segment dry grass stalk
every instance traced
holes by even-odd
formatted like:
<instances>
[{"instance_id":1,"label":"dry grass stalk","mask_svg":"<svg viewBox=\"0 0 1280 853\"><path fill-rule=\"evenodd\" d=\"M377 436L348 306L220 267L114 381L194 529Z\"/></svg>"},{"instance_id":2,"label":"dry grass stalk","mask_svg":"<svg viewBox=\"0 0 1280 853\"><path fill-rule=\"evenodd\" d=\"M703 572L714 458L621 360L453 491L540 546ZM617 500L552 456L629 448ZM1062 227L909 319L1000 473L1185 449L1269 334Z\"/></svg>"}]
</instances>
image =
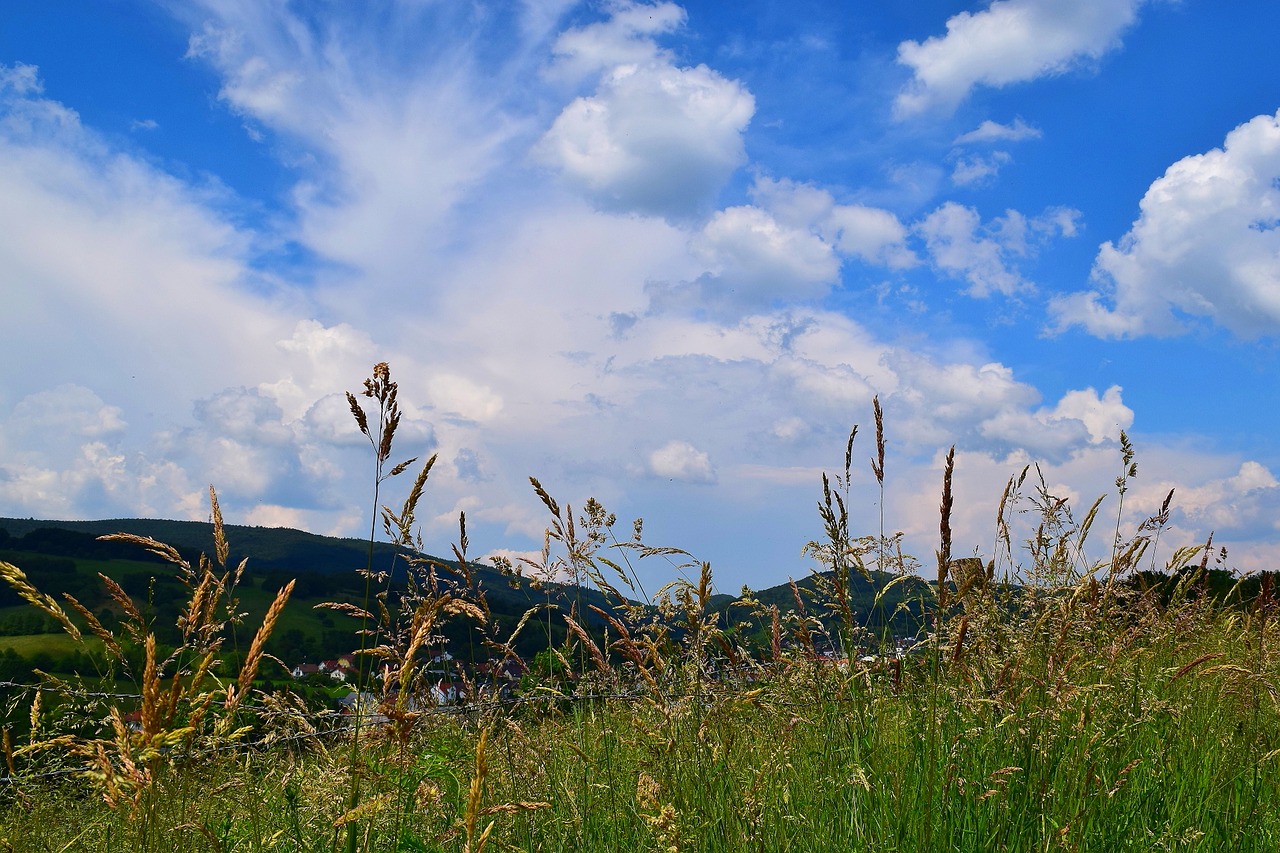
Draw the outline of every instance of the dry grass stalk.
<instances>
[{"instance_id":1,"label":"dry grass stalk","mask_svg":"<svg viewBox=\"0 0 1280 853\"><path fill-rule=\"evenodd\" d=\"M948 574L951 558L952 529L950 523L953 506L952 479L954 467L955 448L953 444L947 455L944 469L943 486L940 510L940 547L937 554L938 570L938 601L940 610L945 611L948 603Z\"/></svg>"},{"instance_id":2,"label":"dry grass stalk","mask_svg":"<svg viewBox=\"0 0 1280 853\"><path fill-rule=\"evenodd\" d=\"M237 688L234 695L228 698L226 712L228 719L242 702L257 674L266 641L270 636L294 588L296 580L291 580L278 590L276 596L265 615L262 623L255 635L241 669L237 682Z\"/></svg>"},{"instance_id":3,"label":"dry grass stalk","mask_svg":"<svg viewBox=\"0 0 1280 853\"><path fill-rule=\"evenodd\" d=\"M1170 683L1177 681L1200 665L1208 661L1217 659L1225 656L1225 653L1207 653L1198 657L1181 667L1170 680Z\"/></svg>"},{"instance_id":4,"label":"dry grass stalk","mask_svg":"<svg viewBox=\"0 0 1280 853\"><path fill-rule=\"evenodd\" d=\"M883 413L878 395L873 398L873 406L876 434L876 446L877 452L876 457L872 462L872 470L879 486L884 486L885 439ZM852 443L852 435L849 442Z\"/></svg>"},{"instance_id":5,"label":"dry grass stalk","mask_svg":"<svg viewBox=\"0 0 1280 853\"><path fill-rule=\"evenodd\" d=\"M357 605L345 602L324 602L315 605L315 609L326 609L331 610L351 616L354 618L366 621L372 621L375 617L368 610Z\"/></svg>"},{"instance_id":6,"label":"dry grass stalk","mask_svg":"<svg viewBox=\"0 0 1280 853\"><path fill-rule=\"evenodd\" d=\"M369 799L354 808L346 811L333 822L334 829L341 829L349 826L364 818L377 814L386 810L394 804L394 795L390 793L383 793Z\"/></svg>"},{"instance_id":7,"label":"dry grass stalk","mask_svg":"<svg viewBox=\"0 0 1280 853\"><path fill-rule=\"evenodd\" d=\"M31 706L29 710L29 725L30 737L32 744L35 744L40 728L42 699L43 693L38 690L34 694Z\"/></svg>"},{"instance_id":8,"label":"dry grass stalk","mask_svg":"<svg viewBox=\"0 0 1280 853\"><path fill-rule=\"evenodd\" d=\"M663 802L663 793L660 785L649 773L642 772L637 780L636 803L637 809L652 833L658 849L664 853L679 853L680 845L679 815L672 804Z\"/></svg>"},{"instance_id":9,"label":"dry grass stalk","mask_svg":"<svg viewBox=\"0 0 1280 853\"><path fill-rule=\"evenodd\" d=\"M143 548L147 551L182 570L187 574L193 573L190 565L175 548L151 537L125 533L116 533L98 537L104 541L112 541L133 544Z\"/></svg>"},{"instance_id":10,"label":"dry grass stalk","mask_svg":"<svg viewBox=\"0 0 1280 853\"><path fill-rule=\"evenodd\" d=\"M143 642L143 628L145 621L132 599L115 580L104 574L99 573L99 577L106 587L110 596L123 610L126 618L124 622L126 630L134 641L139 643Z\"/></svg>"},{"instance_id":11,"label":"dry grass stalk","mask_svg":"<svg viewBox=\"0 0 1280 853\"><path fill-rule=\"evenodd\" d=\"M225 567L229 556L229 545L226 537L223 519L215 491L211 485L209 491L214 534L215 556L219 567Z\"/></svg>"},{"instance_id":12,"label":"dry grass stalk","mask_svg":"<svg viewBox=\"0 0 1280 853\"><path fill-rule=\"evenodd\" d=\"M599 647L586 631L570 615L566 614L563 617L571 633L582 642L587 649L594 664L601 673L607 675L612 675L612 668L603 655Z\"/></svg>"},{"instance_id":13,"label":"dry grass stalk","mask_svg":"<svg viewBox=\"0 0 1280 853\"><path fill-rule=\"evenodd\" d=\"M1112 787L1107 793L1108 798L1114 797L1127 782L1130 773L1143 762L1143 759L1139 758L1133 760L1123 767L1117 777L1116 781Z\"/></svg>"},{"instance_id":14,"label":"dry grass stalk","mask_svg":"<svg viewBox=\"0 0 1280 853\"><path fill-rule=\"evenodd\" d=\"M158 712L160 680L156 665L156 646L154 634L148 634L145 646L145 659L141 689L142 700L141 711L142 734L148 739L153 737L160 731L160 721Z\"/></svg>"},{"instance_id":15,"label":"dry grass stalk","mask_svg":"<svg viewBox=\"0 0 1280 853\"><path fill-rule=\"evenodd\" d=\"M1001 561L1001 548L1003 545L1003 558L1008 561L1008 574L1016 573L1017 569L1014 563L1012 536L1009 521L1014 506L1022 500L1021 489L1032 466L1026 465L1017 476L1012 476L1007 480L999 502L996 518L996 537L993 546L993 562Z\"/></svg>"},{"instance_id":16,"label":"dry grass stalk","mask_svg":"<svg viewBox=\"0 0 1280 853\"><path fill-rule=\"evenodd\" d=\"M78 642L82 641L81 632L54 599L32 586L24 572L16 566L0 560L0 579L8 583L20 597L56 620L66 633Z\"/></svg>"},{"instance_id":17,"label":"dry grass stalk","mask_svg":"<svg viewBox=\"0 0 1280 853\"><path fill-rule=\"evenodd\" d=\"M64 598L84 621L89 628L91 633L103 642L107 651L114 660L121 662L125 660L124 652L112 632L104 627L98 618L73 596L67 593L63 593Z\"/></svg>"},{"instance_id":18,"label":"dry grass stalk","mask_svg":"<svg viewBox=\"0 0 1280 853\"><path fill-rule=\"evenodd\" d=\"M488 768L486 750L490 727L486 727L481 730L475 752L475 770L470 783L464 820L465 838L464 853L481 853L485 847L495 822L491 820L478 837L476 833L477 820L481 815L481 804L483 796L485 778Z\"/></svg>"},{"instance_id":19,"label":"dry grass stalk","mask_svg":"<svg viewBox=\"0 0 1280 853\"><path fill-rule=\"evenodd\" d=\"M618 619L612 614L594 605L588 605L589 609L601 616L619 635L619 639L609 644L609 648L619 650L635 667L637 672L656 695L660 690L651 667L646 664L646 655L642 649L633 639L631 633L626 624Z\"/></svg>"},{"instance_id":20,"label":"dry grass stalk","mask_svg":"<svg viewBox=\"0 0 1280 853\"><path fill-rule=\"evenodd\" d=\"M844 482L847 487L850 484L852 464L852 453L854 444L858 430L858 425L855 424L851 429L846 442L844 472Z\"/></svg>"},{"instance_id":21,"label":"dry grass stalk","mask_svg":"<svg viewBox=\"0 0 1280 853\"><path fill-rule=\"evenodd\" d=\"M779 611L777 605L773 605L770 609L771 627L770 635L772 659L775 663L781 662L782 658L781 635L781 629Z\"/></svg>"},{"instance_id":22,"label":"dry grass stalk","mask_svg":"<svg viewBox=\"0 0 1280 853\"><path fill-rule=\"evenodd\" d=\"M0 742L2 744L6 768L10 779L17 775L14 763L14 756L9 727L5 726L0 732Z\"/></svg>"},{"instance_id":23,"label":"dry grass stalk","mask_svg":"<svg viewBox=\"0 0 1280 853\"><path fill-rule=\"evenodd\" d=\"M551 803L543 801L519 801L521 802L488 806L480 810L480 815L485 816L496 814L515 814L523 812L530 812L551 807Z\"/></svg>"},{"instance_id":24,"label":"dry grass stalk","mask_svg":"<svg viewBox=\"0 0 1280 853\"><path fill-rule=\"evenodd\" d=\"M959 663L963 655L964 645L969 628L969 614L964 614L961 618L960 622L957 628L956 635L953 645L951 658L951 662L955 664Z\"/></svg>"}]
</instances>

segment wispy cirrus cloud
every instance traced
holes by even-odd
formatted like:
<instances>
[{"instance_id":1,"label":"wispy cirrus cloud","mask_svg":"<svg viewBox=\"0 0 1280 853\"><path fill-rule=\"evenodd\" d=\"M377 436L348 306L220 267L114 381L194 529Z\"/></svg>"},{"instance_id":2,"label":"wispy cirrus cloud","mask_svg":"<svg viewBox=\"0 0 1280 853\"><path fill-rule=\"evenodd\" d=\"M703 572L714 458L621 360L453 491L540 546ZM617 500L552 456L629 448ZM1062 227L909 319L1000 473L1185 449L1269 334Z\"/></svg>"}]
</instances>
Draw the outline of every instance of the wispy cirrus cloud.
<instances>
[{"instance_id":1,"label":"wispy cirrus cloud","mask_svg":"<svg viewBox=\"0 0 1280 853\"><path fill-rule=\"evenodd\" d=\"M958 186L967 187L989 183L997 177L1001 169L1012 162L1012 156L1005 151L994 151L987 155L957 157L951 176L952 182Z\"/></svg>"},{"instance_id":2,"label":"wispy cirrus cloud","mask_svg":"<svg viewBox=\"0 0 1280 853\"><path fill-rule=\"evenodd\" d=\"M91 128L84 127L76 111L43 94L36 68L6 69L0 96L0 258L6 273L7 310L0 313L0 346L12 377L5 390L18 396L68 382L91 386L112 386L122 399L139 402L150 397L152 409L170 410L180 395L211 389L213 382L242 381L271 349L271 341L293 324L275 309L296 297L291 288L250 268L255 236L230 221L223 210L230 199L216 187L189 184L118 148ZM145 387L118 382L120 375L145 375L156 350L165 352L166 370L157 383ZM42 329L37 341L28 341L31 328ZM193 329L205 336L197 344ZM85 358L86 352L110 355Z\"/></svg>"},{"instance_id":3,"label":"wispy cirrus cloud","mask_svg":"<svg viewBox=\"0 0 1280 853\"><path fill-rule=\"evenodd\" d=\"M1001 142L1018 142L1041 138L1043 134L1041 130L1025 122L1022 118L1018 117L1011 124L1005 125L986 119L975 129L961 135L954 140L954 145L971 145Z\"/></svg>"}]
</instances>

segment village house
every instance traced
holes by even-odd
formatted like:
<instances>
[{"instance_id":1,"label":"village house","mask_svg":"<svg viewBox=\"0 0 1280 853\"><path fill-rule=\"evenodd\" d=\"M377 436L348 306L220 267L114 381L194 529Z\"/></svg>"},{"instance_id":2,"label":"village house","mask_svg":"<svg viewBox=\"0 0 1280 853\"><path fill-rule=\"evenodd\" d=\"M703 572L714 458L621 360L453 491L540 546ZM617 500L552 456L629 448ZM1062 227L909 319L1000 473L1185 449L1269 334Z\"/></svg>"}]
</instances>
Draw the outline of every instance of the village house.
<instances>
[{"instance_id":1,"label":"village house","mask_svg":"<svg viewBox=\"0 0 1280 853\"><path fill-rule=\"evenodd\" d=\"M304 663L295 666L291 671L293 678L300 679L317 674L327 674L333 681L345 682L351 679L357 671L354 665L355 655L347 655L331 660L327 660L317 664Z\"/></svg>"}]
</instances>

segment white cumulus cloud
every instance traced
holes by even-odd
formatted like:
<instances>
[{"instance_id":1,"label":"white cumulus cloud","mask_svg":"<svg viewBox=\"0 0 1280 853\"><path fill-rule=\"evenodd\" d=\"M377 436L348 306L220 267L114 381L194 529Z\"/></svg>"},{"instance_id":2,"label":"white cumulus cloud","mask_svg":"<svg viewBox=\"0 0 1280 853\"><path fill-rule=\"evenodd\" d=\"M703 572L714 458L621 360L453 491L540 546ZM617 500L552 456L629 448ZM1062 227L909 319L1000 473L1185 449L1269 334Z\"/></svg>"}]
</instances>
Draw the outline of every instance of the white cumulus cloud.
<instances>
[{"instance_id":1,"label":"white cumulus cloud","mask_svg":"<svg viewBox=\"0 0 1280 853\"><path fill-rule=\"evenodd\" d=\"M680 217L691 215L702 209L746 158L742 135L754 111L754 99L740 83L727 79L703 65L683 69L664 61L619 65L608 72L593 95L574 100L561 112L537 148L537 156L601 208Z\"/></svg>"},{"instance_id":2,"label":"white cumulus cloud","mask_svg":"<svg viewBox=\"0 0 1280 853\"><path fill-rule=\"evenodd\" d=\"M717 212L694 241L695 249L713 268L715 294L730 301L768 305L773 298L786 301L822 295L838 276L840 264L832 248L811 232L780 224L766 212L754 206L736 206Z\"/></svg>"},{"instance_id":3,"label":"white cumulus cloud","mask_svg":"<svg viewBox=\"0 0 1280 853\"><path fill-rule=\"evenodd\" d=\"M666 56L653 38L674 31L686 24L687 12L673 3L650 4L619 1L612 6L612 14L605 20L568 30L558 36L553 47L555 59L549 73L554 77L579 78L622 65L645 63Z\"/></svg>"},{"instance_id":4,"label":"white cumulus cloud","mask_svg":"<svg viewBox=\"0 0 1280 853\"><path fill-rule=\"evenodd\" d=\"M1018 259L1032 256L1046 242L1055 238L1076 236L1080 213L1070 208L1049 208L1033 218L1012 210L984 224L977 210L954 202L946 202L915 225L915 231L923 237L933 265L939 270L967 281L966 294L982 299L996 293L1008 296L1035 289L1035 284L1025 278L1017 266Z\"/></svg>"},{"instance_id":5,"label":"white cumulus cloud","mask_svg":"<svg viewBox=\"0 0 1280 853\"><path fill-rule=\"evenodd\" d=\"M1120 44L1120 35L1136 21L1141 0L998 0L979 12L961 12L946 21L946 35L930 37L922 42L908 40L898 46L898 61L912 70L912 79L895 100L895 115L905 118L931 111L950 112L978 85L1000 87L1066 71L1086 61L1095 61Z\"/></svg>"},{"instance_id":6,"label":"white cumulus cloud","mask_svg":"<svg viewBox=\"0 0 1280 853\"><path fill-rule=\"evenodd\" d=\"M649 471L655 476L674 480L708 484L716 482L717 476L708 454L685 441L673 440L650 453L648 460Z\"/></svg>"},{"instance_id":7,"label":"white cumulus cloud","mask_svg":"<svg viewBox=\"0 0 1280 853\"><path fill-rule=\"evenodd\" d=\"M11 429L19 429L38 435L60 434L80 438L94 438L122 431L126 427L120 407L106 404L96 393L85 387L69 383L28 395L15 406L10 417L12 424Z\"/></svg>"},{"instance_id":8,"label":"white cumulus cloud","mask_svg":"<svg viewBox=\"0 0 1280 853\"><path fill-rule=\"evenodd\" d=\"M1034 285L1025 279L1011 264L1011 251L1007 241L1001 241L998 231L983 227L978 211L954 202L947 202L927 216L916 227L924 239L934 265L944 272L962 277L968 282L967 293L975 297L987 297L994 293L1009 295L1033 289Z\"/></svg>"},{"instance_id":9,"label":"white cumulus cloud","mask_svg":"<svg viewBox=\"0 0 1280 853\"><path fill-rule=\"evenodd\" d=\"M1122 400L1120 387L1112 386L1100 397L1094 388L1068 391L1053 408L1033 410L1012 407L1003 409L984 421L979 428L982 435L1008 447L1028 451L1043 459L1060 460L1084 447L1117 442L1120 431L1132 427L1134 413Z\"/></svg>"},{"instance_id":10,"label":"white cumulus cloud","mask_svg":"<svg viewBox=\"0 0 1280 853\"><path fill-rule=\"evenodd\" d=\"M908 230L892 211L860 204L839 204L829 191L808 183L800 183L787 179L771 179L760 175L751 187L752 198L778 220L793 227L811 230L843 255L856 258L866 263L896 269L909 268L919 261L907 246Z\"/></svg>"},{"instance_id":11,"label":"white cumulus cloud","mask_svg":"<svg viewBox=\"0 0 1280 853\"><path fill-rule=\"evenodd\" d=\"M1129 338L1145 335L1173 335L1187 331L1189 319L1204 318L1244 338L1280 333L1280 114L1259 116L1229 132L1222 147L1178 161L1150 186L1140 204L1141 215L1120 241L1103 243L1092 273L1097 288L1055 299L1050 306L1057 329L1078 326L1101 338Z\"/></svg>"}]
</instances>

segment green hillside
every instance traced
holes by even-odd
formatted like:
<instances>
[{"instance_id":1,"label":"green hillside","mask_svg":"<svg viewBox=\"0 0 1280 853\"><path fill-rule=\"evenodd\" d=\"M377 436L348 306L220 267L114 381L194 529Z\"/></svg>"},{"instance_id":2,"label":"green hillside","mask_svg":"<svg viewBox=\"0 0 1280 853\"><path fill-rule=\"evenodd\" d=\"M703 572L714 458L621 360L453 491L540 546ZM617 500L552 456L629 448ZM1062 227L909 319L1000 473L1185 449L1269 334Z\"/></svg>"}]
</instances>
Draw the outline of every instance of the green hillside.
<instances>
[{"instance_id":1,"label":"green hillside","mask_svg":"<svg viewBox=\"0 0 1280 853\"><path fill-rule=\"evenodd\" d=\"M20 567L35 587L61 600L64 593L72 595L110 627L122 613L98 575L110 576L140 605L150 608L159 641L176 642L176 619L189 594L173 567L134 544L99 540L99 536L118 532L147 537L175 546L192 565L213 547L213 528L211 523L134 519L95 521L53 521L0 518L0 559ZM325 602L364 603L367 593L365 580L357 570L368 563L368 541L320 536L292 529L225 526L230 549L229 566L247 557L246 571L237 594L250 626L261 620L277 590L290 580L296 581L293 593L266 650L290 665L336 658L360 647L357 619L316 606ZM482 590L498 630L505 639L530 607L558 605L567 611L572 601L585 611L589 603L608 611L613 604L597 591L551 583L534 589L530 580L510 577L487 565L471 565L472 583ZM53 638L61 632L55 621L30 607L9 587L0 583L0 637L10 637L9 646L25 654L60 651ZM516 644L517 651L531 655L566 636L562 618L533 620ZM491 653L463 620L454 619L441 631L456 656L483 659ZM394 597L403 588L407 562L390 544L378 543L374 550L374 569L393 573L388 593ZM464 584L455 561L416 555L435 564L444 584ZM582 623L599 626L603 620L588 611Z\"/></svg>"}]
</instances>

